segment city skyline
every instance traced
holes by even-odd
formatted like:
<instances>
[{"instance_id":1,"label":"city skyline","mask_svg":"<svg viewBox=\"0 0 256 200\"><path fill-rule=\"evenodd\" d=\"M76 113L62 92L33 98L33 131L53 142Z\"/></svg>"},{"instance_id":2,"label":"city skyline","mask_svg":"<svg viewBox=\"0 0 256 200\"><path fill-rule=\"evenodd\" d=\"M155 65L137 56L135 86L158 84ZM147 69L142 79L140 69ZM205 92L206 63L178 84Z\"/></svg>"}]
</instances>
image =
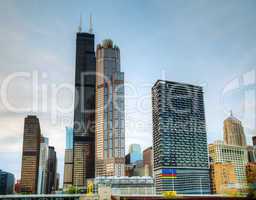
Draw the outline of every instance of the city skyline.
<instances>
[{"instance_id":1,"label":"city skyline","mask_svg":"<svg viewBox=\"0 0 256 200\"><path fill-rule=\"evenodd\" d=\"M151 121L150 97L144 99L140 98L150 93L150 88L156 80L164 77L168 80L202 84L206 92L206 118L208 129L208 143L216 139L222 139L222 122L228 116L227 112L232 108L225 108L225 103L220 103L221 95L226 85L235 78L254 69L255 64L253 44L249 44L248 38L252 37L255 30L250 24L254 23L254 15L249 7L253 2L242 5L238 2L230 6L226 3L221 4L222 10L217 4L198 2L197 7L190 4L186 9L182 9L183 4L176 2L164 4L178 10L169 15L167 12L159 13L160 8L165 10L163 5L151 0L144 13L147 18L155 5L159 9L149 24L139 12L143 5L138 2L138 6L134 11L134 16L130 14L130 18L123 16L119 20L115 18L123 8L119 2L112 9L117 10L116 15L105 11L105 6L110 9L106 3L92 4L91 8L86 8L86 3L79 2L76 6L71 7L70 12L66 17L62 10L68 9L63 5L59 11L55 2L53 6L57 11L47 11L46 7L40 12L46 12L50 15L35 21L29 18L38 12L39 8L32 2L24 4L30 8L34 8L30 12L18 2L11 3L1 2L3 10L0 15L4 15L0 23L7 23L2 20L9 20L8 26L0 32L5 41L1 40L3 54L6 58L0 61L6 67L1 70L1 83L9 75L17 71L31 72L38 69L40 74L45 72L49 78L40 79L40 84L60 84L64 82L73 83L75 67L74 62L75 36L79 23L80 11L83 15L83 30L88 31L89 12L93 14L94 22L94 30L98 35L95 44L106 38L111 38L119 45L122 50L121 58L122 62L122 68L126 75L126 80L134 85L140 85L136 89L135 99L126 99L126 147L132 143L141 143L143 149L151 145L151 136L152 132ZM0 137L1 144L0 156L7 164L2 169L10 171L19 177L20 163L17 154L21 156L23 118L29 113L15 113L5 109L0 100L1 116L1 125L3 132ZM57 123L53 124L49 119L50 113L35 113L40 119L44 136L49 137L52 145L56 146L59 159L59 171L63 172L65 137L65 127L70 123L61 125ZM30 88L27 80L19 86L20 80L15 84L10 96L21 100L13 103L26 106L30 104ZM213 13L215 8L221 16L239 13L234 19L226 18L222 23L219 17ZM205 19L199 19L192 7L203 12L210 11ZM167 28L163 28L167 22L165 18L175 19L179 22L171 21ZM196 47L186 50L187 45L192 46L200 42L202 47ZM118 26L128 31L122 37ZM72 121L73 114L68 113L66 117L68 122ZM24 57L18 55L23 49L28 50ZM6 15L5 7L10 8L11 15ZM234 114L238 113L238 119L243 118L233 106ZM215 28L215 32L210 34L212 27L208 26L208 22ZM68 98L63 105L72 103L72 99ZM24 91L24 95L15 93L18 89ZM60 29L63 34L60 38L56 38ZM236 24L232 22L239 18L241 23ZM6 41L15 40L12 44L6 45ZM55 21L49 24L50 17L54 17ZM133 28L137 31L127 29L126 24ZM246 17L238 18L246 11ZM128 8L132 8L132 3L127 3ZM160 50L165 53L161 55L156 53ZM126 95L132 95L131 91L127 90ZM253 135L246 130L247 137ZM189 18L193 13L192 24ZM156 31L150 36L150 30ZM137 101L139 108L133 105ZM135 128L130 126L138 122ZM19 26L26 21L26 26ZM71 96L64 93L62 97ZM226 39L225 45L220 44ZM13 55L18 58L11 60ZM139 20L136 26L136 16ZM67 26L62 25L67 20ZM19 45L16 51L14 45ZM198 55L190 52L196 51ZM237 43L232 46L232 41ZM195 68L199 72L193 72ZM141 29L144 24L145 30ZM81 9L79 5L86 9ZM230 25L223 29L225 25ZM155 44L158 48L154 49ZM240 55L243 51L247 52ZM161 29L165 31L157 31Z\"/></svg>"}]
</instances>

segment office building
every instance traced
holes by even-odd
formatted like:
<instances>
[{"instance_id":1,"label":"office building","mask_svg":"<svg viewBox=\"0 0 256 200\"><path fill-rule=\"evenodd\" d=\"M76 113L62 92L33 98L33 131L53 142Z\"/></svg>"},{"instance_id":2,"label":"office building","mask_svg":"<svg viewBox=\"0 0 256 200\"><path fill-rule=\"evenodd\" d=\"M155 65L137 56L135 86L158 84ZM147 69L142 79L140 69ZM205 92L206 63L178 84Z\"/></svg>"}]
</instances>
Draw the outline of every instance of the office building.
<instances>
[{"instance_id":1,"label":"office building","mask_svg":"<svg viewBox=\"0 0 256 200\"><path fill-rule=\"evenodd\" d=\"M15 193L20 193L21 191L21 181L19 178L16 182L14 187L15 187L14 191L15 189Z\"/></svg>"},{"instance_id":2,"label":"office building","mask_svg":"<svg viewBox=\"0 0 256 200\"><path fill-rule=\"evenodd\" d=\"M153 152L152 147L149 147L143 151L143 159L144 167L146 167L147 166L149 171L149 175L147 176L153 176Z\"/></svg>"},{"instance_id":3,"label":"office building","mask_svg":"<svg viewBox=\"0 0 256 200\"><path fill-rule=\"evenodd\" d=\"M15 180L14 175L8 172L7 172L0 170L0 195L2 195L13 194L14 190L14 184Z\"/></svg>"},{"instance_id":4,"label":"office building","mask_svg":"<svg viewBox=\"0 0 256 200\"><path fill-rule=\"evenodd\" d=\"M44 137L41 137L40 149L40 153L38 178L38 182L37 193L40 194L45 194L46 192L46 187L48 171L47 169L48 167L48 148L49 143L48 138Z\"/></svg>"},{"instance_id":5,"label":"office building","mask_svg":"<svg viewBox=\"0 0 256 200\"><path fill-rule=\"evenodd\" d=\"M39 119L35 116L30 115L25 118L24 127L23 145L22 158L21 179L21 192L32 193L37 193L38 174L40 153L40 143L41 133Z\"/></svg>"},{"instance_id":6,"label":"office building","mask_svg":"<svg viewBox=\"0 0 256 200\"><path fill-rule=\"evenodd\" d=\"M73 176L73 129L67 127L66 130L66 146L65 150L64 165L64 171L63 186L65 190L73 184L72 180Z\"/></svg>"},{"instance_id":7,"label":"office building","mask_svg":"<svg viewBox=\"0 0 256 200\"><path fill-rule=\"evenodd\" d=\"M228 162L233 164L235 168L235 174L237 179L238 185L237 189L243 190L247 187L246 178L246 172L245 168L248 161L248 159L246 147L231 145L224 144L222 141L216 141L212 144L209 144L209 153L212 163L226 163Z\"/></svg>"},{"instance_id":8,"label":"office building","mask_svg":"<svg viewBox=\"0 0 256 200\"><path fill-rule=\"evenodd\" d=\"M57 158L56 153L54 147L50 146L49 145L48 152L48 173L46 187L46 192L47 194L51 194L52 192L56 190L56 184L55 186L56 181L57 167Z\"/></svg>"},{"instance_id":9,"label":"office building","mask_svg":"<svg viewBox=\"0 0 256 200\"><path fill-rule=\"evenodd\" d=\"M230 115L225 121L224 119L224 143L229 145L246 146L246 141L243 127L241 121L234 117L232 113L232 111Z\"/></svg>"},{"instance_id":10,"label":"office building","mask_svg":"<svg viewBox=\"0 0 256 200\"><path fill-rule=\"evenodd\" d=\"M79 187L86 187L86 179L90 178L94 178L95 174L95 107L95 79L96 65L94 45L94 34L82 32L81 24L77 34L76 43L76 60L75 83L75 87L76 91L75 96L74 121L73 152L73 184Z\"/></svg>"},{"instance_id":11,"label":"office building","mask_svg":"<svg viewBox=\"0 0 256 200\"><path fill-rule=\"evenodd\" d=\"M156 190L158 194L167 191L175 191L179 194L209 194L210 192L209 165L208 160L207 137L206 132L204 106L203 93L202 87L188 84L158 80L154 85L152 89L153 123L153 142L154 164L154 174L156 181Z\"/></svg>"},{"instance_id":12,"label":"office building","mask_svg":"<svg viewBox=\"0 0 256 200\"><path fill-rule=\"evenodd\" d=\"M98 45L96 55L96 70L97 74L96 81L96 148L96 176L124 176L125 160L125 142L124 107L124 73L120 71L120 49L110 40L104 40L103 43Z\"/></svg>"},{"instance_id":13,"label":"office building","mask_svg":"<svg viewBox=\"0 0 256 200\"><path fill-rule=\"evenodd\" d=\"M211 175L211 179L212 193L215 194L224 194L229 190L235 188L238 182L236 177L234 164L230 163L211 163L210 168Z\"/></svg>"}]
</instances>

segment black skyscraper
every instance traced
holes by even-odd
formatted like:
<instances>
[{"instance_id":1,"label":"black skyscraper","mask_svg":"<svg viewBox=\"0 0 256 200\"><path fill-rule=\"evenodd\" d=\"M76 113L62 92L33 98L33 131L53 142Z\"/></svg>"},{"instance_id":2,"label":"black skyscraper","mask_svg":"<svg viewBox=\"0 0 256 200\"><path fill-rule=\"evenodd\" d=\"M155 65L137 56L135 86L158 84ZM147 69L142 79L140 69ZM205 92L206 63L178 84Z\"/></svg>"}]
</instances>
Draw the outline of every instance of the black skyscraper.
<instances>
[{"instance_id":1,"label":"black skyscraper","mask_svg":"<svg viewBox=\"0 0 256 200\"><path fill-rule=\"evenodd\" d=\"M94 178L95 174L95 107L95 81L96 63L94 45L94 35L90 33L79 32L77 33L76 48L76 63L75 86L76 91L75 96L74 123L74 140L73 145L74 153L73 160L74 158L73 175L73 184L77 186L86 186L86 178Z\"/></svg>"}]
</instances>

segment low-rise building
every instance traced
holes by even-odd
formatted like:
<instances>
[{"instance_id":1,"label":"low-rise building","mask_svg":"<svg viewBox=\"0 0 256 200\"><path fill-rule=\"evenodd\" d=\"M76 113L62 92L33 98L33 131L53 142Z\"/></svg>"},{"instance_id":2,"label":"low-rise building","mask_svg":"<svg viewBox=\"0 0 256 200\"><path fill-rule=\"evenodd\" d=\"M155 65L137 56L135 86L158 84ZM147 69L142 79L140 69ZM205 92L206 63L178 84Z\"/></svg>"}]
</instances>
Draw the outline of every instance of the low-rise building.
<instances>
[{"instance_id":1,"label":"low-rise building","mask_svg":"<svg viewBox=\"0 0 256 200\"><path fill-rule=\"evenodd\" d=\"M99 188L104 187L110 187L112 195L118 195L116 196L123 195L151 195L155 194L154 179L151 177L96 177L94 181L96 192L98 192Z\"/></svg>"},{"instance_id":2,"label":"low-rise building","mask_svg":"<svg viewBox=\"0 0 256 200\"><path fill-rule=\"evenodd\" d=\"M248 161L248 158L247 151L246 147L231 145L225 144L221 141L215 141L214 143L209 145L209 153L212 163L225 163L229 162L233 164L235 169L235 172L238 183L238 188L242 190L243 190L247 187L246 172L246 165Z\"/></svg>"}]
</instances>

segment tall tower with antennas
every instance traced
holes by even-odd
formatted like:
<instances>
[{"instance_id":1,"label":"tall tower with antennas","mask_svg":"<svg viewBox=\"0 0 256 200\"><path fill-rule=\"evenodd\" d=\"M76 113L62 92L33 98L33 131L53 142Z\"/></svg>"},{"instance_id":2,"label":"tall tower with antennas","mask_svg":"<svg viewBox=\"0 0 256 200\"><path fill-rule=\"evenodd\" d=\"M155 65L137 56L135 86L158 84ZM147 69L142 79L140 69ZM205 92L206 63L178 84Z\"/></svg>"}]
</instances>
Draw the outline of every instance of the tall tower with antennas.
<instances>
[{"instance_id":1,"label":"tall tower with antennas","mask_svg":"<svg viewBox=\"0 0 256 200\"><path fill-rule=\"evenodd\" d=\"M87 184L87 179L94 178L95 174L95 132L94 128L95 120L95 89L96 73L95 42L95 38L93 33L82 32L82 16L80 16L80 23L77 35L76 42L76 62L75 83L75 87L76 91L75 96L75 102L79 102L74 106L74 116L73 139L73 185L76 185L78 187L85 187Z\"/></svg>"}]
</instances>

